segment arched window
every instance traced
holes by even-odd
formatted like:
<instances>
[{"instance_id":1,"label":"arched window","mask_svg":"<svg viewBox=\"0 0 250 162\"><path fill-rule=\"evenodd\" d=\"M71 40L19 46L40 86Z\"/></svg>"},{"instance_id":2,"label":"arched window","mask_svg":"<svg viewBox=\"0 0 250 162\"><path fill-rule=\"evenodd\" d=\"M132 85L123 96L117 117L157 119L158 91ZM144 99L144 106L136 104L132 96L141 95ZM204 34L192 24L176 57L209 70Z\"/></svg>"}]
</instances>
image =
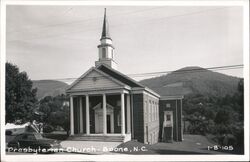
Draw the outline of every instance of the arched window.
<instances>
[{"instance_id":1,"label":"arched window","mask_svg":"<svg viewBox=\"0 0 250 162\"><path fill-rule=\"evenodd\" d=\"M104 48L102 48L102 58L106 58L106 49Z\"/></svg>"}]
</instances>

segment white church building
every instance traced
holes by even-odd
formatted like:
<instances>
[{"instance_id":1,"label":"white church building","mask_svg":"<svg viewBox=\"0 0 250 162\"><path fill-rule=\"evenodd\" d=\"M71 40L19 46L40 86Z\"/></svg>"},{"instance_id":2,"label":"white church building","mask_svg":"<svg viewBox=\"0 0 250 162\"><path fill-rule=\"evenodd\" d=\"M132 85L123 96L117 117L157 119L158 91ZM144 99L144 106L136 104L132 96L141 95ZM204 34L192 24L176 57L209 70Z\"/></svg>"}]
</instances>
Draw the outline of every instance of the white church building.
<instances>
[{"instance_id":1,"label":"white church building","mask_svg":"<svg viewBox=\"0 0 250 162\"><path fill-rule=\"evenodd\" d=\"M100 45L98 45L98 59L93 66L74 82L69 87L66 92L70 97L70 140L116 141L125 142L133 139L143 143L153 144L164 140L166 135L176 141L182 141L182 96L161 96L152 90L148 88L118 71L118 66L114 59L114 48L110 34L105 9L102 32L100 41ZM170 124L167 125L172 129L164 129L164 121ZM170 131L165 133L164 130Z\"/></svg>"}]
</instances>

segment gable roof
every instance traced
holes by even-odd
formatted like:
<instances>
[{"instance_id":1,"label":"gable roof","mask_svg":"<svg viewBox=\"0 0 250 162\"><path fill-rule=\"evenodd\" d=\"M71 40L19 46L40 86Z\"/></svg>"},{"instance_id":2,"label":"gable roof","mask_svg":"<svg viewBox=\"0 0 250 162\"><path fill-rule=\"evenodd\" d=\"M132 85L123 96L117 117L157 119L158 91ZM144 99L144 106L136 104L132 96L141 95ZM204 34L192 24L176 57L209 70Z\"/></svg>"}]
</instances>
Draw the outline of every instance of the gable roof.
<instances>
[{"instance_id":1,"label":"gable roof","mask_svg":"<svg viewBox=\"0 0 250 162\"><path fill-rule=\"evenodd\" d=\"M127 76L123 74L118 71L111 68L103 64L100 65L96 68L103 72L109 75L118 80L124 84L128 85L129 86L135 88L133 87L138 87L145 88L145 86L144 86L131 78L130 78Z\"/></svg>"},{"instance_id":2,"label":"gable roof","mask_svg":"<svg viewBox=\"0 0 250 162\"><path fill-rule=\"evenodd\" d=\"M111 77L107 74L94 67L91 68L76 80L68 87L66 91L69 91L70 90L83 80L83 79L87 77L87 75L88 75L94 71L98 73L104 77L105 78L110 80L120 86L124 87L127 85L123 83L118 80L114 79L116 78Z\"/></svg>"}]
</instances>

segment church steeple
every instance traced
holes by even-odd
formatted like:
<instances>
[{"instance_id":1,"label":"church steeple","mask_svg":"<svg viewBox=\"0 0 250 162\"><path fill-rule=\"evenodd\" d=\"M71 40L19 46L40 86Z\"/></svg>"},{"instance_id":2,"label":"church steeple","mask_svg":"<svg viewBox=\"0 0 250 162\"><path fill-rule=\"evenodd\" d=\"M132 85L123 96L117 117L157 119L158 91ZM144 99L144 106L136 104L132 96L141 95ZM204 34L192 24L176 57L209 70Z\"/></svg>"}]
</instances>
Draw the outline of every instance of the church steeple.
<instances>
[{"instance_id":1,"label":"church steeple","mask_svg":"<svg viewBox=\"0 0 250 162\"><path fill-rule=\"evenodd\" d=\"M105 7L104 15L103 26L102 30L102 34L101 39L112 39L110 38L109 29L108 22L106 16L106 9Z\"/></svg>"},{"instance_id":2,"label":"church steeple","mask_svg":"<svg viewBox=\"0 0 250 162\"><path fill-rule=\"evenodd\" d=\"M105 7L104 15L102 31L102 33L100 41L101 44L97 46L99 50L99 60L95 62L96 67L97 66L101 64L104 64L110 66L110 67L115 69L117 68L117 64L114 60L114 46L112 44L112 40L110 36L108 23L106 13L106 9Z\"/></svg>"}]
</instances>

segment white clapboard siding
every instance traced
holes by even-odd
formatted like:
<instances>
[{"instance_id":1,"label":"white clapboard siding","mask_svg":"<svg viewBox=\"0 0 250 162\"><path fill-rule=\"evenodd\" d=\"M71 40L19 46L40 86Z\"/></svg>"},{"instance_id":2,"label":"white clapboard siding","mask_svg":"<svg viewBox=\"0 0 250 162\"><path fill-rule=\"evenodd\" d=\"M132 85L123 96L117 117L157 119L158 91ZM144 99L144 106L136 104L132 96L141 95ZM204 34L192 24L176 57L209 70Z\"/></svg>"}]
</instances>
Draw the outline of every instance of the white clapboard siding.
<instances>
[{"instance_id":1,"label":"white clapboard siding","mask_svg":"<svg viewBox=\"0 0 250 162\"><path fill-rule=\"evenodd\" d=\"M71 88L72 90L85 89L102 88L111 88L120 87L122 86L113 81L108 77L101 74L95 71L93 71L91 72L83 78L75 85Z\"/></svg>"}]
</instances>

